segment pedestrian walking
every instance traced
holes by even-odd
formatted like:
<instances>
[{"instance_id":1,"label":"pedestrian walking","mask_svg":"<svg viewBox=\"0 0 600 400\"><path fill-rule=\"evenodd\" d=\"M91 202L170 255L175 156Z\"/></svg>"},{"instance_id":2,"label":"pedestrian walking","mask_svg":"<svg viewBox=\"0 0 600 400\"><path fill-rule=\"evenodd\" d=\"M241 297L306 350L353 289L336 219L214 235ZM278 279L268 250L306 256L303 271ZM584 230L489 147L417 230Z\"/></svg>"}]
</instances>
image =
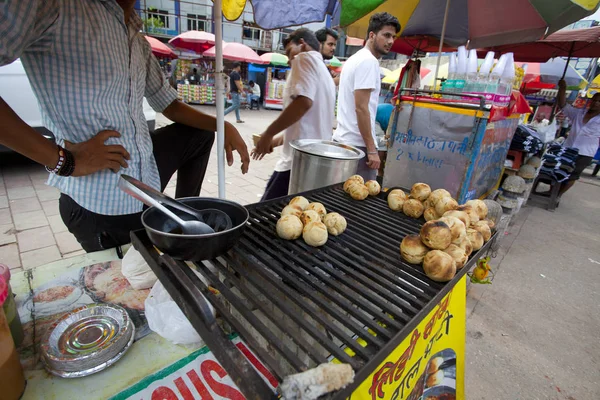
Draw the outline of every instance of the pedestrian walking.
<instances>
[{"instance_id":1,"label":"pedestrian walking","mask_svg":"<svg viewBox=\"0 0 600 400\"><path fill-rule=\"evenodd\" d=\"M241 65L238 61L233 64L233 69L229 77L229 83L232 105L225 110L224 115L226 115L235 110L236 120L237 123L243 123L240 116L240 97L243 93L243 86L240 73L241 71Z\"/></svg>"}]
</instances>

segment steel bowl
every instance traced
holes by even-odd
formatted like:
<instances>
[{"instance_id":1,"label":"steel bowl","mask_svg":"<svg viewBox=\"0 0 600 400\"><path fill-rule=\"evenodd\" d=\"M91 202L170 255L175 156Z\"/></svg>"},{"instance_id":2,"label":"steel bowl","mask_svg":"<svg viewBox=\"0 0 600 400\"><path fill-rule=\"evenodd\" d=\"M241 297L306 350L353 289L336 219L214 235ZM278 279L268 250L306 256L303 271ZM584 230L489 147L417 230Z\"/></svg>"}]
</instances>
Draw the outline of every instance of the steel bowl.
<instances>
[{"instance_id":1,"label":"steel bowl","mask_svg":"<svg viewBox=\"0 0 600 400\"><path fill-rule=\"evenodd\" d=\"M41 348L42 358L48 371L55 375L65 377L81 377L97 372L108 367L122 357L133 341L135 330L134 326L126 311L122 307L104 304L90 304L73 310L60 318L52 325L42 343Z\"/></svg>"},{"instance_id":2,"label":"steel bowl","mask_svg":"<svg viewBox=\"0 0 600 400\"><path fill-rule=\"evenodd\" d=\"M188 197L177 200L199 210L206 209L217 209L226 213L232 220L233 228L211 234L195 235L188 235L180 233L175 233L179 228L177 223L152 206L143 212L141 220L150 240L158 249L176 259L198 261L216 258L225 253L235 245L245 228L250 215L245 207L235 202L216 198Z\"/></svg>"}]
</instances>

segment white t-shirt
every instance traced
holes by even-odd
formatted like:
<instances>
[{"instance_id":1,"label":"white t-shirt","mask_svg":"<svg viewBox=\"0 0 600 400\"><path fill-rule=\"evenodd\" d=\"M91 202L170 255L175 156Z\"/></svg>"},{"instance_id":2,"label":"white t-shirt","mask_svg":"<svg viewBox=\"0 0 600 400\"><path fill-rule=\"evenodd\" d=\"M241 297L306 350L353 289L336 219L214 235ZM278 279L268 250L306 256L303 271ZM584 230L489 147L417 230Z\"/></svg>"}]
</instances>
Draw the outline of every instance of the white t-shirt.
<instances>
[{"instance_id":1,"label":"white t-shirt","mask_svg":"<svg viewBox=\"0 0 600 400\"><path fill-rule=\"evenodd\" d=\"M290 170L292 166L292 158L293 150L289 143L297 139L312 139L331 140L335 116L334 112L335 102L335 85L323 61L322 55L315 50L298 54L293 61L290 75L286 82L284 93L284 106L287 107L296 97L301 96L307 97L313 101L312 106L303 117L284 132L284 137L281 157L275 167L275 171L281 172Z\"/></svg>"},{"instance_id":2,"label":"white t-shirt","mask_svg":"<svg viewBox=\"0 0 600 400\"><path fill-rule=\"evenodd\" d=\"M259 98L261 94L261 90L259 85L255 83L253 87L251 88L252 90L252 94L258 96Z\"/></svg>"},{"instance_id":3,"label":"white t-shirt","mask_svg":"<svg viewBox=\"0 0 600 400\"><path fill-rule=\"evenodd\" d=\"M371 122L371 129L374 143L377 143L375 136L375 120L381 85L380 71L379 62L367 48L363 48L347 60L341 73L339 87L337 115L338 126L333 136L334 140L348 145L366 147L365 143L359 131L355 106L354 90L362 89L372 89L369 102L369 110Z\"/></svg>"}]
</instances>

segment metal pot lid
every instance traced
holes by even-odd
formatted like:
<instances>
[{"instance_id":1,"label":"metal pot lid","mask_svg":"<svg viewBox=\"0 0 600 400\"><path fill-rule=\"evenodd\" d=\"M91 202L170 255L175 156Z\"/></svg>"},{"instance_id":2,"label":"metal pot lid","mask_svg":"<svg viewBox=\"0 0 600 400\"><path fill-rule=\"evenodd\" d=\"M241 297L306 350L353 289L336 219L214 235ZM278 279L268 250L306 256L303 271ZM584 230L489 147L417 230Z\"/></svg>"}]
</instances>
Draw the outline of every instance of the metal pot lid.
<instances>
[{"instance_id":1,"label":"metal pot lid","mask_svg":"<svg viewBox=\"0 0 600 400\"><path fill-rule=\"evenodd\" d=\"M316 156L341 160L358 160L364 157L365 153L361 150L355 147L336 142L316 139L299 139L291 142L290 146L296 150Z\"/></svg>"}]
</instances>

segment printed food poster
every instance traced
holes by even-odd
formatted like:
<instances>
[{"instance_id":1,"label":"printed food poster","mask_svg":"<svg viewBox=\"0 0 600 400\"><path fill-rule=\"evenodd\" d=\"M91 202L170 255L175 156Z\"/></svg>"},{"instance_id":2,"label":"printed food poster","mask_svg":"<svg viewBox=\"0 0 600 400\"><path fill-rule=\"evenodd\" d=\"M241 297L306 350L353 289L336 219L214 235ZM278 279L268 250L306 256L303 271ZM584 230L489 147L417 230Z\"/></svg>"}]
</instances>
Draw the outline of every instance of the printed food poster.
<instances>
[{"instance_id":1,"label":"printed food poster","mask_svg":"<svg viewBox=\"0 0 600 400\"><path fill-rule=\"evenodd\" d=\"M349 400L376 400L383 399L406 400L447 400L464 399L464 379L466 328L466 280L464 276L456 285L417 326L407 337L351 395Z\"/></svg>"}]
</instances>

